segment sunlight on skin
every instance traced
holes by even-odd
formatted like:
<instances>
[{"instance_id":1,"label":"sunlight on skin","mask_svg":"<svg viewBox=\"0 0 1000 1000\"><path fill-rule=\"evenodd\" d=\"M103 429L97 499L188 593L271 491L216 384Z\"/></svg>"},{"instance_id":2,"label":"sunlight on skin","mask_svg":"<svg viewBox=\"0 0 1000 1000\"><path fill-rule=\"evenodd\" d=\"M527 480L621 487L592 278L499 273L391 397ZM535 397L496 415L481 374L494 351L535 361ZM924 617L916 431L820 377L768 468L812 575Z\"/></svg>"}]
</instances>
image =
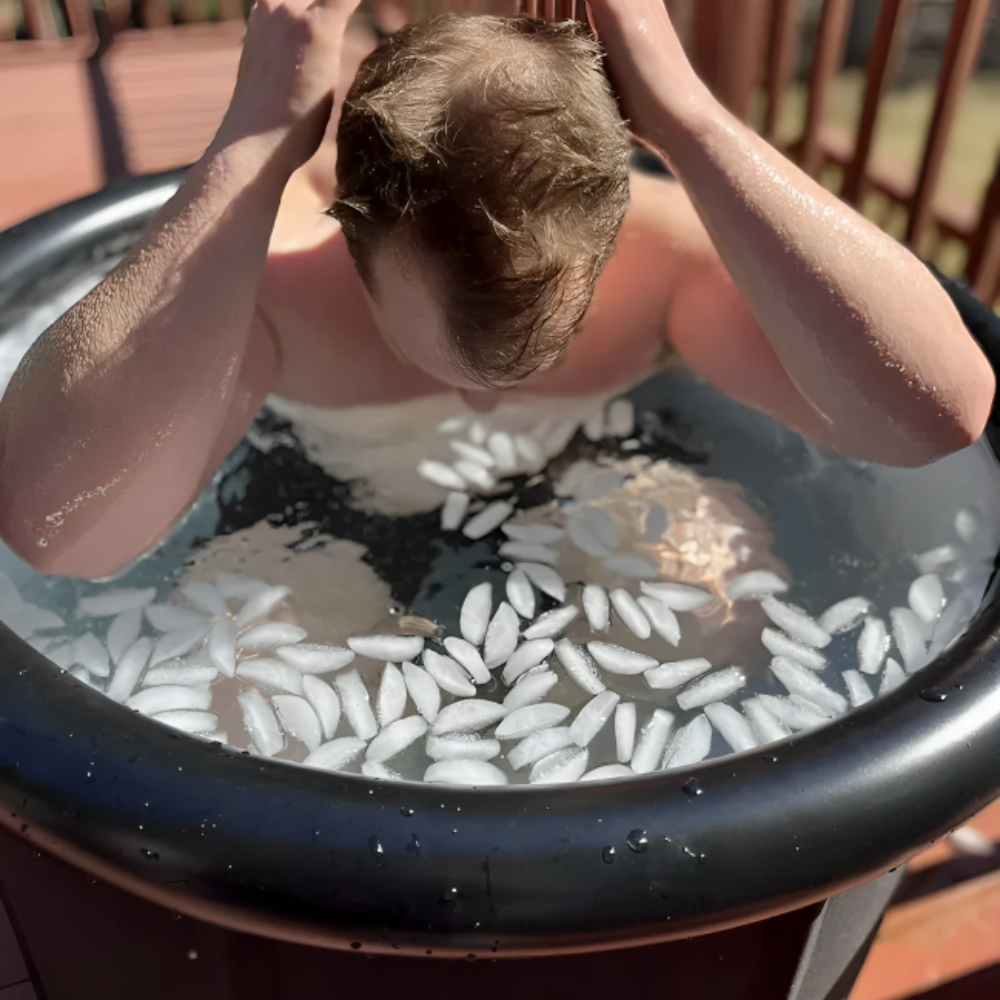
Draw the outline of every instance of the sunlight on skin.
<instances>
[{"instance_id":1,"label":"sunlight on skin","mask_svg":"<svg viewBox=\"0 0 1000 1000\"><path fill-rule=\"evenodd\" d=\"M386 246L378 249L372 256L372 273L377 299L366 290L364 294L376 327L388 346L402 363L415 366L444 384L454 388L470 410L479 413L489 413L496 409L510 391L487 388L475 382L455 367L448 355L446 334L442 309L433 295L428 277L408 258L402 258L402 249Z\"/></svg>"}]
</instances>

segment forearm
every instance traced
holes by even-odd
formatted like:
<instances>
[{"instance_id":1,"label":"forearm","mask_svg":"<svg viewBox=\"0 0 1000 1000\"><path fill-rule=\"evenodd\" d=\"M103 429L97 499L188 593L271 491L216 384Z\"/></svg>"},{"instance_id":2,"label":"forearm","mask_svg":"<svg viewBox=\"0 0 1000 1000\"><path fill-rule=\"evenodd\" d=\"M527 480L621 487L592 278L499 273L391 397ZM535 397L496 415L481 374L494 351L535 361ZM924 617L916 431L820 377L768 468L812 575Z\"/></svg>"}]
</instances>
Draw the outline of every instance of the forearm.
<instances>
[{"instance_id":1,"label":"forearm","mask_svg":"<svg viewBox=\"0 0 1000 1000\"><path fill-rule=\"evenodd\" d=\"M738 289L795 385L815 410L829 438L851 454L914 465L963 446L980 434L993 394L993 375L950 301L926 269L911 253L802 173L784 157L726 113L694 81L692 98L661 110L659 133L652 137L676 168Z\"/></svg>"},{"instance_id":2,"label":"forearm","mask_svg":"<svg viewBox=\"0 0 1000 1000\"><path fill-rule=\"evenodd\" d=\"M124 550L134 555L150 545L182 511L199 486L226 417L243 358L269 237L288 170L271 166L267 146L249 140L209 152L122 263L102 284L42 335L21 364L0 406L0 531L15 550L40 567L60 572L96 575L118 568ZM101 549L101 535L108 535L108 565L92 555Z\"/></svg>"}]
</instances>

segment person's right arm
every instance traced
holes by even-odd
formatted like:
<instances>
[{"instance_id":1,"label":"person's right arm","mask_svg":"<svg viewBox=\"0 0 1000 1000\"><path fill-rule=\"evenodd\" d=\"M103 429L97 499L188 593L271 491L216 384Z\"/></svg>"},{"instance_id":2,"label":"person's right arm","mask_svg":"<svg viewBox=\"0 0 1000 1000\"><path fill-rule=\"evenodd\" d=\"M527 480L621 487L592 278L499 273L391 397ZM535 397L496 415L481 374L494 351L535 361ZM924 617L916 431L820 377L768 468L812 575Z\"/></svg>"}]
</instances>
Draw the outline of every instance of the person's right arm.
<instances>
[{"instance_id":1,"label":"person's right arm","mask_svg":"<svg viewBox=\"0 0 1000 1000\"><path fill-rule=\"evenodd\" d=\"M130 253L108 278L42 335L22 361L0 405L0 536L23 558L42 571L90 577L110 575L151 546L180 515L245 430L270 387L277 364L276 349L255 304L273 225L287 179L315 152L329 118L345 24L358 0L259 0L251 15L234 97L215 141Z\"/></svg>"}]
</instances>

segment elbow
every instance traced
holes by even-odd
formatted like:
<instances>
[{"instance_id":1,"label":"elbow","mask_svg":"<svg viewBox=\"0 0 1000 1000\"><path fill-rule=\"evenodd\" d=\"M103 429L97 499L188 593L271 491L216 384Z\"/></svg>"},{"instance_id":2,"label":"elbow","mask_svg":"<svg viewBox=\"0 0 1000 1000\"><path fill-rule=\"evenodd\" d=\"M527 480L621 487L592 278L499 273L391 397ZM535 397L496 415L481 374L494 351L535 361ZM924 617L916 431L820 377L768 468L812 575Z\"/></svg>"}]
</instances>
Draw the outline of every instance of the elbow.
<instances>
[{"instance_id":1,"label":"elbow","mask_svg":"<svg viewBox=\"0 0 1000 1000\"><path fill-rule=\"evenodd\" d=\"M937 453L928 460L941 458L970 446L979 440L985 430L993 408L996 390L996 379L994 371L984 355L977 352L977 357L964 374L952 399L948 416L942 420L943 432L937 444Z\"/></svg>"},{"instance_id":2,"label":"elbow","mask_svg":"<svg viewBox=\"0 0 1000 1000\"><path fill-rule=\"evenodd\" d=\"M985 430L993 408L996 389L996 380L992 368L984 356L979 355L942 407L938 408L928 426L913 431L909 436L909 447L903 448L892 464L905 467L919 467L941 459L969 447L979 440Z\"/></svg>"},{"instance_id":3,"label":"elbow","mask_svg":"<svg viewBox=\"0 0 1000 1000\"><path fill-rule=\"evenodd\" d=\"M973 371L970 376L966 388L966 398L961 414L962 432L965 436L966 446L978 440L985 430L993 409L996 393L996 376L992 366L984 355L980 353Z\"/></svg>"}]
</instances>

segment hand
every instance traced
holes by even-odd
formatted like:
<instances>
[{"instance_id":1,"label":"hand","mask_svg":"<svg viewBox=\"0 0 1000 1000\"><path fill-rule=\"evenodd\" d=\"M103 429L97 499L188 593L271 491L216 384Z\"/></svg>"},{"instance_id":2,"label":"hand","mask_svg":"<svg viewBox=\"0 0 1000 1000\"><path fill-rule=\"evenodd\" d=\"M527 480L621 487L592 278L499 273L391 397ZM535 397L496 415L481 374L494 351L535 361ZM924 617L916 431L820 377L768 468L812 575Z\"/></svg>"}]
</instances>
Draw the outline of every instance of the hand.
<instances>
[{"instance_id":1,"label":"hand","mask_svg":"<svg viewBox=\"0 0 1000 1000\"><path fill-rule=\"evenodd\" d=\"M342 44L347 22L360 0L258 0L250 13L235 91L214 144L224 145L253 136L264 138L269 147L278 151L289 170L297 169L314 153L324 134L333 104L333 90L338 79Z\"/></svg>"},{"instance_id":2,"label":"hand","mask_svg":"<svg viewBox=\"0 0 1000 1000\"><path fill-rule=\"evenodd\" d=\"M636 136L669 155L670 135L673 127L687 122L713 99L692 68L678 38L662 0L587 0L590 21L607 54L607 70L621 102L623 115L629 120L631 129Z\"/></svg>"}]
</instances>

